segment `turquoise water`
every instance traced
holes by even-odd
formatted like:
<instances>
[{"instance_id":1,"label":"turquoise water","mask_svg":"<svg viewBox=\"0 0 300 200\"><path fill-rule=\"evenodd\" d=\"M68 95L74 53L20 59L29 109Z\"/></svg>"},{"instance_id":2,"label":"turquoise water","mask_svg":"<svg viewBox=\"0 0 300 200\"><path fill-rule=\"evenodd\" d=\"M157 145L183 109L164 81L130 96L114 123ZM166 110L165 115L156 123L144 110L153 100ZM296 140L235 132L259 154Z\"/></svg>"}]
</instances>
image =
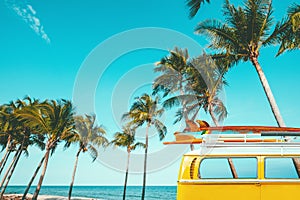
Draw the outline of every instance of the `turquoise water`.
<instances>
[{"instance_id":1,"label":"turquoise water","mask_svg":"<svg viewBox=\"0 0 300 200\"><path fill-rule=\"evenodd\" d=\"M74 186L72 196L81 197L87 197L100 199L107 200L115 200L122 199L123 191L123 186ZM176 199L176 186L147 186L145 200L169 200ZM67 196L69 188L68 186L42 186L40 193L42 195L48 195ZM142 188L139 186L127 186L126 199L131 200L138 200L141 198L141 194ZM25 186L10 186L6 189L6 193L12 193L21 194L25 191ZM35 188L31 188L30 193L33 193Z\"/></svg>"}]
</instances>

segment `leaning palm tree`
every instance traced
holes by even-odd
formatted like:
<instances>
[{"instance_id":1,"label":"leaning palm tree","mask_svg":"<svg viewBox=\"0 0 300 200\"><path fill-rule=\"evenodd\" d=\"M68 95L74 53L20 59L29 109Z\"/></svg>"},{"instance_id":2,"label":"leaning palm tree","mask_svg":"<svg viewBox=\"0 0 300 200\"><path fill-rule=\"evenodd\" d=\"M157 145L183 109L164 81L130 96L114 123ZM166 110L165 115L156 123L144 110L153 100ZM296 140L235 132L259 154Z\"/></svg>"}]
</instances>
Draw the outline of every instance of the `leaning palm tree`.
<instances>
[{"instance_id":1,"label":"leaning palm tree","mask_svg":"<svg viewBox=\"0 0 300 200\"><path fill-rule=\"evenodd\" d=\"M123 194L123 200L127 199L126 198L126 191L128 176L129 167L130 155L131 151L135 150L137 147L141 147L145 148L146 147L144 143L139 142L135 142L135 133L134 129L133 129L128 126L127 127L123 127L123 132L119 132L115 133L114 138L110 143L118 147L123 147L127 148L127 160L126 167L125 180Z\"/></svg>"},{"instance_id":2,"label":"leaning palm tree","mask_svg":"<svg viewBox=\"0 0 300 200\"><path fill-rule=\"evenodd\" d=\"M20 134L19 136L21 140L18 148L15 153L15 155L3 178L1 182L0 189L1 187L0 199L3 199L3 196L7 187L14 172L20 158L22 153L25 152L27 156L28 155L27 148L29 145L30 140L29 139L29 135L27 134Z\"/></svg>"},{"instance_id":3,"label":"leaning palm tree","mask_svg":"<svg viewBox=\"0 0 300 200\"><path fill-rule=\"evenodd\" d=\"M0 174L1 174L12 151L11 141L10 140L11 136L6 134L7 133L2 132L2 131L1 129L0 141L2 148L1 152L2 151L5 149L5 152L0 162Z\"/></svg>"},{"instance_id":4,"label":"leaning palm tree","mask_svg":"<svg viewBox=\"0 0 300 200\"><path fill-rule=\"evenodd\" d=\"M145 124L146 124L145 141L145 147L144 168L143 179L142 198L140 199L144 200L145 196L146 177L147 167L147 163L148 141L148 137L149 127L154 126L158 132L159 136L159 139L162 140L167 132L167 128L164 125L158 118L163 114L164 110L160 108L159 107L159 98L157 97L153 98L149 95L144 93L141 97L137 97L134 102L129 111L123 115L123 119L125 120L129 120L129 125L133 125L134 126L139 127Z\"/></svg>"},{"instance_id":5,"label":"leaning palm tree","mask_svg":"<svg viewBox=\"0 0 300 200\"><path fill-rule=\"evenodd\" d=\"M244 8L239 7L237 8L229 3L229 0L226 0L224 5L223 14L227 21L223 23L216 20L207 20L199 23L195 30L199 34L205 34L211 39L211 43L210 47L217 51L215 58L224 58L229 60L235 64L240 61L250 61L256 70L270 105L272 111L277 123L281 127L285 125L274 97L265 75L260 65L258 60L261 48L270 45L279 34L273 34L269 31L272 27L272 2L269 0L247 0L244 4Z\"/></svg>"},{"instance_id":6,"label":"leaning palm tree","mask_svg":"<svg viewBox=\"0 0 300 200\"><path fill-rule=\"evenodd\" d=\"M0 170L0 175L2 171L11 152L16 149L16 145L21 143L23 137L22 135L20 140L20 135L28 134L27 135L26 137L30 136L31 128L23 126L25 125L16 117L16 113L18 113L23 107L35 104L39 101L37 100L33 100L29 97L25 97L23 101L19 99L16 102L12 101L8 104L1 106L0 113L0 123L1 127L0 132L0 142L4 149L6 146L6 152L1 161L0 164L1 169Z\"/></svg>"},{"instance_id":7,"label":"leaning palm tree","mask_svg":"<svg viewBox=\"0 0 300 200\"><path fill-rule=\"evenodd\" d=\"M11 126L10 120L12 115L12 110L10 106L6 105L2 105L0 109L0 144L2 147L2 152L5 148L5 152L0 162L0 174L1 174L11 153L14 148L13 146L12 137L9 130Z\"/></svg>"},{"instance_id":8,"label":"leaning palm tree","mask_svg":"<svg viewBox=\"0 0 300 200\"><path fill-rule=\"evenodd\" d=\"M71 144L75 143L79 144L79 148L77 153L76 156L72 178L70 185L68 197L69 200L71 199L72 191L75 178L76 171L78 163L78 159L81 152L84 153L88 151L90 154L94 162L98 156L98 154L97 147L104 146L108 144L108 140L104 136L106 132L105 131L103 127L97 125L95 121L96 121L96 116L94 115L86 115L85 117L81 116L76 116L75 119L76 134L72 134L70 138L67 141L65 147L67 147Z\"/></svg>"},{"instance_id":9,"label":"leaning palm tree","mask_svg":"<svg viewBox=\"0 0 300 200\"><path fill-rule=\"evenodd\" d=\"M50 155L54 153L55 150L59 143L69 136L74 133L74 121L73 117L74 113L72 103L69 101L63 100L53 101L46 100L46 101L34 106L23 108L24 112L20 113L19 115L24 121L28 126L36 127L39 132L44 134L46 138L46 151L44 157L42 158L44 165L35 191L32 198L33 200L37 199L47 168Z\"/></svg>"},{"instance_id":10,"label":"leaning palm tree","mask_svg":"<svg viewBox=\"0 0 300 200\"><path fill-rule=\"evenodd\" d=\"M34 144L38 146L43 150L43 137L40 137L40 135L35 133L35 128L26 126L21 119L17 117L19 112L20 112L26 107L28 107L39 104L39 101L35 99L32 100L30 97L25 97L24 100L18 100L7 105L6 105L9 109L6 110L9 111L5 114L9 114L9 118L8 123L6 127L6 132L11 140L11 146L15 147L16 151L15 155L11 163L2 179L0 187L2 188L0 196L1 200L4 193L14 172L23 151L27 157L28 156L27 147Z\"/></svg>"}]
</instances>

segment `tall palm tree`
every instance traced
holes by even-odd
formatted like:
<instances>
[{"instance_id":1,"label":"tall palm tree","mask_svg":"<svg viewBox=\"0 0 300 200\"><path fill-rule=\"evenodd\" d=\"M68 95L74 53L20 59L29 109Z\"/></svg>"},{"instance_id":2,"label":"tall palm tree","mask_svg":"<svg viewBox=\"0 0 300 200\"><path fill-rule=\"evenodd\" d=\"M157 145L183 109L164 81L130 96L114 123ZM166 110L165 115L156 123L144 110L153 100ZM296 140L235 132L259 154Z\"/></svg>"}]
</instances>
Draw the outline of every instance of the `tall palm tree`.
<instances>
[{"instance_id":1,"label":"tall palm tree","mask_svg":"<svg viewBox=\"0 0 300 200\"><path fill-rule=\"evenodd\" d=\"M38 105L30 107L25 107L23 112L18 115L23 118L25 123L29 126L36 127L39 132L44 134L46 138L46 151L43 160L44 165L35 191L32 198L34 200L36 200L38 196L41 187L46 171L50 154L53 154L58 144L71 134L74 133L74 121L73 117L74 113L72 103L66 100L60 100L56 101L52 100L47 100Z\"/></svg>"},{"instance_id":2,"label":"tall palm tree","mask_svg":"<svg viewBox=\"0 0 300 200\"><path fill-rule=\"evenodd\" d=\"M127 150L127 158L126 169L124 186L123 195L123 200L127 199L126 198L126 190L128 177L129 163L130 159L130 155L131 151L135 150L137 147L141 147L145 148L146 147L144 143L139 142L135 142L135 133L134 129L133 129L128 126L127 127L123 127L123 132L119 132L115 133L114 138L110 143L118 147L125 147Z\"/></svg>"},{"instance_id":3,"label":"tall palm tree","mask_svg":"<svg viewBox=\"0 0 300 200\"><path fill-rule=\"evenodd\" d=\"M145 124L146 124L145 141L145 150L144 165L143 182L142 195L141 199L144 200L145 196L146 177L147 167L147 163L148 141L148 137L149 127L154 126L158 132L159 136L159 139L162 140L167 132L167 128L164 125L158 118L163 114L164 110L161 108L159 108L159 98L155 96L154 100L150 95L144 93L141 97L137 97L134 102L129 111L123 115L123 119L128 120L130 120L128 125L133 125L137 127L139 127Z\"/></svg>"},{"instance_id":4,"label":"tall palm tree","mask_svg":"<svg viewBox=\"0 0 300 200\"><path fill-rule=\"evenodd\" d=\"M272 34L270 30L272 26L272 2L269 0L246 0L243 8L239 7L237 8L229 3L229 0L226 0L224 5L223 14L226 18L224 23L214 20L209 19L198 24L198 25L195 29L198 34L205 34L211 39L211 43L210 47L217 51L215 57L229 59L232 63L236 63L240 61L250 61L256 70L268 100L277 123L281 127L285 125L274 97L265 75L258 61L260 49L271 44L271 43L279 34Z\"/></svg>"},{"instance_id":5,"label":"tall palm tree","mask_svg":"<svg viewBox=\"0 0 300 200\"><path fill-rule=\"evenodd\" d=\"M71 199L72 191L75 178L76 171L78 163L78 159L81 152L84 153L88 151L90 154L94 162L98 156L98 154L97 147L104 146L108 145L108 141L105 137L105 131L102 127L97 125L95 121L96 121L96 116L94 115L86 115L85 117L81 116L76 116L75 118L76 130L76 134L72 134L72 135L67 141L65 146L68 147L70 144L75 143L79 144L79 148L77 153L76 156L72 178L70 185L68 197L69 200Z\"/></svg>"}]
</instances>

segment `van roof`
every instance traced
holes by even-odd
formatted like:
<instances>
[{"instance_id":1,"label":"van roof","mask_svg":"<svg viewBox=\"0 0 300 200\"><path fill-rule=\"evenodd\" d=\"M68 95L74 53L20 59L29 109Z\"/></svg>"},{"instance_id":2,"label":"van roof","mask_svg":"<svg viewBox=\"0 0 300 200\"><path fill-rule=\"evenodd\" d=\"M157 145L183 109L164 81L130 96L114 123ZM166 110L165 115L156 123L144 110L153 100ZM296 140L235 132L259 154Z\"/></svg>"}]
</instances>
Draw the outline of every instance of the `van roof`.
<instances>
[{"instance_id":1,"label":"van roof","mask_svg":"<svg viewBox=\"0 0 300 200\"><path fill-rule=\"evenodd\" d=\"M204 156L231 156L229 155L236 156L261 155L275 155L279 156L288 155L296 155L300 156L300 143L296 143L280 144L276 143L270 144L241 144L239 145L235 144L231 144L233 145L226 143L228 144L221 145L217 144L209 146L210 145L200 145L200 149L188 152L184 155L191 156L189 155Z\"/></svg>"}]
</instances>

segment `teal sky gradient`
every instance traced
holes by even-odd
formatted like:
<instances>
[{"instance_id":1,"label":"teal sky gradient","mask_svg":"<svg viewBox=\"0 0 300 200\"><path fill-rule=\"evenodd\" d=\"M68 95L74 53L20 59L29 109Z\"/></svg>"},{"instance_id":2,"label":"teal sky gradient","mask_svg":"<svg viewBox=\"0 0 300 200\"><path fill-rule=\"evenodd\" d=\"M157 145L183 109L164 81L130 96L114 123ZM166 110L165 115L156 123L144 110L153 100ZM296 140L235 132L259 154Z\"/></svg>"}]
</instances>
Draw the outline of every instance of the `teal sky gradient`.
<instances>
[{"instance_id":1,"label":"teal sky gradient","mask_svg":"<svg viewBox=\"0 0 300 200\"><path fill-rule=\"evenodd\" d=\"M222 0L216 0L209 4L205 4L196 17L192 20L188 20L188 11L184 0L153 0L149 1L135 0L126 1L122 0L111 1L81 0L26 0L21 6L31 5L40 24L35 25L43 26L43 30L49 38L50 42L43 39L40 32L36 33L29 23L23 20L13 9L13 0L5 0L0 2L0 92L0 103L3 104L26 95L40 99L73 99L74 84L82 65L87 57L98 45L116 34L136 28L151 27L166 28L184 34L198 42L204 49L208 43L205 38L194 34L194 29L198 22L208 18L222 18L221 9ZM151 90L151 81L156 76L151 72L155 62L168 54L167 50L172 49L180 42L175 40L173 44L164 50L152 49L143 49L129 52L113 61L107 68L99 80L95 93L95 106L99 124L103 124L107 130L109 139L121 126L120 118L129 107L134 97ZM226 77L229 84L224 91L224 97L229 114L223 124L228 125L276 125L275 121L255 70L251 63L241 63L229 71ZM262 66L287 126L300 127L299 115L300 111L300 82L299 51L285 53L279 57L274 58L278 47L271 47L262 50L259 60ZM99 161L92 164L89 155L81 155L77 172L75 185L123 185L124 173L111 169ZM68 185L70 181L77 147L72 147L64 151L61 146L50 160L44 183L46 185ZM22 158L16 172L12 178L11 183L17 185L26 185L43 153L34 147L29 149L30 154L28 158ZM147 181L148 185L176 185L178 170L180 159L175 157L173 162L159 170L149 174ZM297 1L293 0L282 1L273 0L274 16L277 20L282 18L288 6ZM166 113L163 117L164 121L168 127L168 135L166 141L173 140L173 132L180 129L180 125L172 125L174 110ZM165 147L158 141L158 137L153 133L151 140L150 152L156 152L163 151ZM129 178L129 185L142 185L142 174L132 174ZM205 113L201 112L199 118L212 122ZM138 139L143 139L143 127L138 133ZM96 64L101 66L101 54ZM136 154L141 154L142 150L138 150ZM152 38L159 41L163 38ZM115 51L108 47L107 51ZM125 165L122 160L119 165ZM125 41L121 46L127 45ZM242 2L235 0L234 3ZM192 56L198 55L193 52Z\"/></svg>"}]
</instances>

